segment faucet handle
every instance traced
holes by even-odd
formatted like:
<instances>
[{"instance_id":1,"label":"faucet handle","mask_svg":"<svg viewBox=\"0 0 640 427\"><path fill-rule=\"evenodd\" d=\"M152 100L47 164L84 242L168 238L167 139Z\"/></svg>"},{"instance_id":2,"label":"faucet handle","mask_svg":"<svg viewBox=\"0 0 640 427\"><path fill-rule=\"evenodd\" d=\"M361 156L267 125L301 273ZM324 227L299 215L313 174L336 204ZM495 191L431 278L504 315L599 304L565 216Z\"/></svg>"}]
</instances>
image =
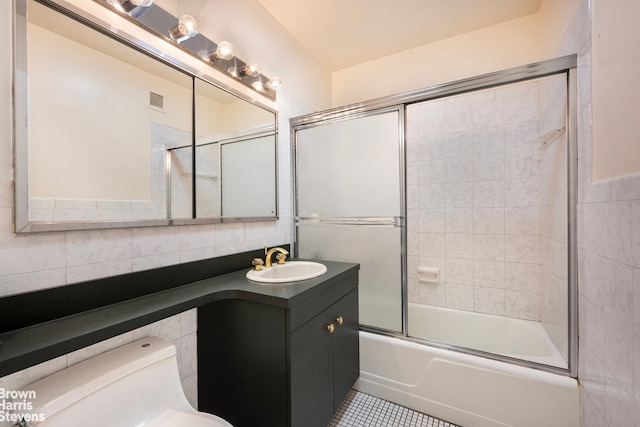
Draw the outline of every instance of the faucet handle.
<instances>
[{"instance_id":1,"label":"faucet handle","mask_svg":"<svg viewBox=\"0 0 640 427\"><path fill-rule=\"evenodd\" d=\"M285 253L279 253L277 254L276 255L276 259L279 261L276 263L280 264L284 264L286 260L287 256Z\"/></svg>"},{"instance_id":2,"label":"faucet handle","mask_svg":"<svg viewBox=\"0 0 640 427\"><path fill-rule=\"evenodd\" d=\"M264 261L260 258L254 258L252 261L252 265L254 266L254 270L258 271L263 269Z\"/></svg>"}]
</instances>

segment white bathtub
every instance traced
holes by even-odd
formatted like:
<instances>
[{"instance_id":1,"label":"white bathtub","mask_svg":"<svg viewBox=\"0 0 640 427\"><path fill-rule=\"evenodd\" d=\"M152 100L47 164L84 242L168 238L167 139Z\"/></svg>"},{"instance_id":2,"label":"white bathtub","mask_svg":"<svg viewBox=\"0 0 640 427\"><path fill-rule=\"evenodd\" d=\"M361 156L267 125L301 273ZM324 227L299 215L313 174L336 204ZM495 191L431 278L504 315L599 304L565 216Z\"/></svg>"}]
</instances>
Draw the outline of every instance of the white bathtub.
<instances>
[{"instance_id":1,"label":"white bathtub","mask_svg":"<svg viewBox=\"0 0 640 427\"><path fill-rule=\"evenodd\" d=\"M396 338L360 331L360 351L361 375L354 388L358 390L466 427L491 427L504 426L527 427L576 427L580 426L579 391L577 381L568 377L408 341ZM514 355L512 348L504 353Z\"/></svg>"},{"instance_id":2,"label":"white bathtub","mask_svg":"<svg viewBox=\"0 0 640 427\"><path fill-rule=\"evenodd\" d=\"M423 338L496 354L508 356L567 369L567 363L557 349L540 323L536 322L445 308L409 303L408 331L409 336Z\"/></svg>"}]
</instances>

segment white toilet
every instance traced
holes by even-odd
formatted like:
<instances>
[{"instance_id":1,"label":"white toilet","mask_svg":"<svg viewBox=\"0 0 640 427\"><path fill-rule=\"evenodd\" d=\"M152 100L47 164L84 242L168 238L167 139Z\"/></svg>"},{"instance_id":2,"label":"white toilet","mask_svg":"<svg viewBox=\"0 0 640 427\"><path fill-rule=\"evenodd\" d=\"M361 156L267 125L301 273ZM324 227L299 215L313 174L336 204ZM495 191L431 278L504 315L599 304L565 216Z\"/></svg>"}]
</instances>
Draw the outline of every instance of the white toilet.
<instances>
[{"instance_id":1,"label":"white toilet","mask_svg":"<svg viewBox=\"0 0 640 427\"><path fill-rule=\"evenodd\" d=\"M23 388L28 393L29 413L44 421L27 423L29 426L48 427L88 426L95 427L170 427L177 426L204 427L233 427L227 421L213 415L196 411L187 401L182 388L178 371L175 347L170 343L156 337L149 337L99 355L70 367Z\"/></svg>"}]
</instances>

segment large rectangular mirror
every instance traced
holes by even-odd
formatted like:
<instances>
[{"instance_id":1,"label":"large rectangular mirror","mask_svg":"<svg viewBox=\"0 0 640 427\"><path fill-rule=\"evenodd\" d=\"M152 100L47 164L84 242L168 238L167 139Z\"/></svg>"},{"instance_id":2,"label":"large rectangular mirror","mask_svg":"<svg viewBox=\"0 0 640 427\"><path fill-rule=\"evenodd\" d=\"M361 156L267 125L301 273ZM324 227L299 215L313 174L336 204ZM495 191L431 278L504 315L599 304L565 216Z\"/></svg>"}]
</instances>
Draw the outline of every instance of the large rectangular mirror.
<instances>
[{"instance_id":1,"label":"large rectangular mirror","mask_svg":"<svg viewBox=\"0 0 640 427\"><path fill-rule=\"evenodd\" d=\"M215 222L226 220L255 220L276 219L276 112L253 100L247 100L194 75L198 70L181 69L119 39L97 25L89 25L49 1L16 0L16 232L25 232ZM226 161L223 147L232 142L240 162ZM271 197L266 203L245 189L259 185ZM240 142L262 139L262 146ZM246 174L248 164L254 173Z\"/></svg>"}]
</instances>

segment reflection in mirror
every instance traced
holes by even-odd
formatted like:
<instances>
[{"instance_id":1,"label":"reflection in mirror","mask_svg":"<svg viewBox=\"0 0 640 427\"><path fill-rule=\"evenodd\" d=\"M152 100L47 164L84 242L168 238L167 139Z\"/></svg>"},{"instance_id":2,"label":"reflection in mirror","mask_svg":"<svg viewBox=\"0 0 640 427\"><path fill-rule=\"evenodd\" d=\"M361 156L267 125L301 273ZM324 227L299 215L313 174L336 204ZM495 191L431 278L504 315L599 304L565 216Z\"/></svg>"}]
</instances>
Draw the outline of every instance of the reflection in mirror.
<instances>
[{"instance_id":1,"label":"reflection in mirror","mask_svg":"<svg viewBox=\"0 0 640 427\"><path fill-rule=\"evenodd\" d=\"M28 11L29 139L30 221L119 221L167 218L165 145L191 140L191 108L192 80L190 76L136 51L65 16L35 2L30 2ZM190 200L185 213L183 207L171 206L174 217L191 218ZM180 193L191 195L190 182L181 183Z\"/></svg>"},{"instance_id":2,"label":"reflection in mirror","mask_svg":"<svg viewBox=\"0 0 640 427\"><path fill-rule=\"evenodd\" d=\"M92 18L81 10L66 11L54 0L16 0L15 115L16 232L26 232L221 222L223 217L228 221L276 219L276 114L259 100L234 95L232 87L226 91L211 83L216 80L208 72L194 67L143 41L116 29L117 25L98 20L87 24ZM221 164L221 147L229 143L252 146L238 151L238 171L228 159L224 168ZM273 198L267 203L254 204L259 199L247 184L260 185L262 194ZM239 142L264 137L264 149ZM243 205L242 209L223 205L223 200ZM236 184L225 187L225 175ZM247 178L248 167L256 175Z\"/></svg>"},{"instance_id":3,"label":"reflection in mirror","mask_svg":"<svg viewBox=\"0 0 640 427\"><path fill-rule=\"evenodd\" d=\"M207 82L197 79L195 83L196 149L196 206L197 217L221 216L225 218L256 217L274 217L276 212L276 179L275 156L276 148L274 114L255 105L245 102Z\"/></svg>"},{"instance_id":4,"label":"reflection in mirror","mask_svg":"<svg viewBox=\"0 0 640 427\"><path fill-rule=\"evenodd\" d=\"M237 140L221 144L222 204L222 218L273 216L276 212L275 199L276 201L275 138L272 126L262 133L259 128L249 132Z\"/></svg>"}]
</instances>

